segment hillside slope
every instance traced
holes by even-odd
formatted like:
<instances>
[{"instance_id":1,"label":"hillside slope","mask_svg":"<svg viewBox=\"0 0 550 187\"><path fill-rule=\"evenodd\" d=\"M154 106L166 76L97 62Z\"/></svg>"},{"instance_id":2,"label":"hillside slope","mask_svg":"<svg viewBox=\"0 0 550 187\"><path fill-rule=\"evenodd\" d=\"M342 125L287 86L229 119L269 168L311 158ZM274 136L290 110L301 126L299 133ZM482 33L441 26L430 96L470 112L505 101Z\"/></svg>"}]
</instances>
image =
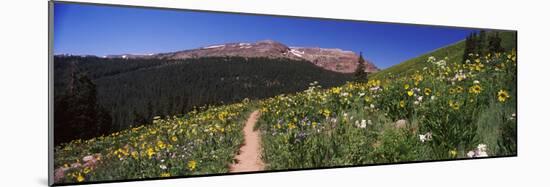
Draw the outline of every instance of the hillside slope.
<instances>
[{"instance_id":1,"label":"hillside slope","mask_svg":"<svg viewBox=\"0 0 550 187\"><path fill-rule=\"evenodd\" d=\"M421 69L428 65L427 61L428 57L432 56L438 59L443 59L447 57L447 61L454 61L452 62L462 61L462 58L465 47L465 42L466 41L462 40L457 42L434 50L414 58L405 61L393 66L380 71L369 76L374 79L383 79L391 75L406 75ZM500 36L502 39L501 44L503 48L507 51L511 50L516 47L516 37L517 37L515 32L499 32Z\"/></svg>"}]
</instances>

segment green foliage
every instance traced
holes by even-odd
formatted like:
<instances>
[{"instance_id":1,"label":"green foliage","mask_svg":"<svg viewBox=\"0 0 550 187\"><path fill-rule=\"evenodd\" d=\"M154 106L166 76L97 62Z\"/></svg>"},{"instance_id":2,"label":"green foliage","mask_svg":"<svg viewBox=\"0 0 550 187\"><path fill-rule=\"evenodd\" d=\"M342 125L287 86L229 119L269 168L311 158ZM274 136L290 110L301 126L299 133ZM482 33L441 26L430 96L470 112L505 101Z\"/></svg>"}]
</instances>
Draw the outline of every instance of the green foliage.
<instances>
[{"instance_id":1,"label":"green foliage","mask_svg":"<svg viewBox=\"0 0 550 187\"><path fill-rule=\"evenodd\" d=\"M374 146L374 149L368 153L369 159L372 160L370 163L394 163L415 161L422 160L427 160L431 158L430 152L425 150L429 148L420 142L419 143L418 138L415 133L408 129L397 129L389 128L382 131L379 136L379 139Z\"/></svg>"}]
</instances>

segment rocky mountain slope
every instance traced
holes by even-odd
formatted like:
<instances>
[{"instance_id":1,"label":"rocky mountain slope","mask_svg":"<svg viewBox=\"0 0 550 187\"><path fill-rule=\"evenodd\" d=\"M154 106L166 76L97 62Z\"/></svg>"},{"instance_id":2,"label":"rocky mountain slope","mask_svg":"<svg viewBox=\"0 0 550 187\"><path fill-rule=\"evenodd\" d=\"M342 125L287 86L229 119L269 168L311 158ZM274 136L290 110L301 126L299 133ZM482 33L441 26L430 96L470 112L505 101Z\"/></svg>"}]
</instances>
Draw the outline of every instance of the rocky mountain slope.
<instances>
[{"instance_id":1,"label":"rocky mountain slope","mask_svg":"<svg viewBox=\"0 0 550 187\"><path fill-rule=\"evenodd\" d=\"M253 43L230 43L208 46L200 48L174 52L142 55L133 55L129 54L119 55L110 55L105 57L110 58L149 58L172 59L183 59L207 57L221 57L228 56L251 57L284 58L287 58L295 60L305 60L325 69L342 73L353 73L358 63L358 55L351 51L347 51L340 49L331 49L315 47L290 47L277 41L269 40L263 40ZM371 62L367 61L366 72L376 72L380 70Z\"/></svg>"}]
</instances>

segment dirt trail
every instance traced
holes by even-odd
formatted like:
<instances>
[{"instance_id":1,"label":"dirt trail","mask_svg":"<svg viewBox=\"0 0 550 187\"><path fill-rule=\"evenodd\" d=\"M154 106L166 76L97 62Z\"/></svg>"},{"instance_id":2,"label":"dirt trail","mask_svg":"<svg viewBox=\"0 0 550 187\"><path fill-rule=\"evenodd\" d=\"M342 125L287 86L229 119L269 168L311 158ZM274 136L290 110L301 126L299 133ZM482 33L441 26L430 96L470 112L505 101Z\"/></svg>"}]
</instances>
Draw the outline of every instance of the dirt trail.
<instances>
[{"instance_id":1,"label":"dirt trail","mask_svg":"<svg viewBox=\"0 0 550 187\"><path fill-rule=\"evenodd\" d=\"M241 172L260 171L264 169L264 164L261 158L261 142L260 135L258 131L254 131L254 126L258 120L260 113L257 109L256 111L252 112L246 122L244 129L243 128L245 141L243 146L240 149L239 154L235 158L237 161L237 163L230 165L230 172Z\"/></svg>"}]
</instances>

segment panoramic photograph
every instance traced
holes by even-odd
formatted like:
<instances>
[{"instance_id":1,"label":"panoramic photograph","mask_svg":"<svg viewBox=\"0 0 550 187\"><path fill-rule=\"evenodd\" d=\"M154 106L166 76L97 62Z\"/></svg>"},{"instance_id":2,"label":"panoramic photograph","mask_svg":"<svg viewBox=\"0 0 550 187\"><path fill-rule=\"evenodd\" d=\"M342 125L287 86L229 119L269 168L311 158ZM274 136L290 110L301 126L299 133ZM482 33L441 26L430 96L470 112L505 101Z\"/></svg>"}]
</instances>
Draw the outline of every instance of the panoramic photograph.
<instances>
[{"instance_id":1,"label":"panoramic photograph","mask_svg":"<svg viewBox=\"0 0 550 187\"><path fill-rule=\"evenodd\" d=\"M55 185L188 177L243 173L346 167L433 161L461 160L517 156L517 31L328 19L134 7L54 2L52 6L51 34L52 100L53 162L53 181Z\"/></svg>"}]
</instances>

